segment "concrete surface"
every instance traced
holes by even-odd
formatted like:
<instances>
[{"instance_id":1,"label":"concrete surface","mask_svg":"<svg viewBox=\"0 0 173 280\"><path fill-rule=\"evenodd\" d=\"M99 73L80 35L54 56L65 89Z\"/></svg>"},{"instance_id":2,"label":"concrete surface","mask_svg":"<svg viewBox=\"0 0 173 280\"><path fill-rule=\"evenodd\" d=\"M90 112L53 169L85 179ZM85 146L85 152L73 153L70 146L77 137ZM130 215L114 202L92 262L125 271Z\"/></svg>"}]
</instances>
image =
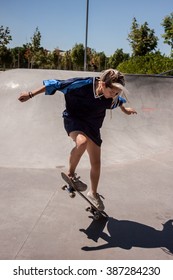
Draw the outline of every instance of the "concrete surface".
<instances>
[{"instance_id":1,"label":"concrete surface","mask_svg":"<svg viewBox=\"0 0 173 280\"><path fill-rule=\"evenodd\" d=\"M55 78L64 79L69 77L97 75L97 73L47 70L33 70L19 69L0 73L0 218L0 259L10 260L21 259L43 260L48 259L91 259L133 259L173 260L173 254L173 156L173 131L172 127L173 111L173 78L145 76L126 76L127 86L130 92L129 98L132 106L138 111L138 115L128 116L124 114L118 109L112 112L112 118L108 111L102 131L103 144L102 151L102 173L99 187L99 191L105 198L106 211L109 216L108 220L93 221L85 210L86 203L78 196L74 199L69 198L66 192L60 190L63 183L59 172L67 170L69 152L74 145L64 132L61 114L64 108L64 100L63 95L57 92L54 96L38 96L27 102L22 104L17 99L21 91L34 89L41 86L43 79ZM88 157L86 153L79 166L78 173L89 185L89 172Z\"/></svg>"}]
</instances>

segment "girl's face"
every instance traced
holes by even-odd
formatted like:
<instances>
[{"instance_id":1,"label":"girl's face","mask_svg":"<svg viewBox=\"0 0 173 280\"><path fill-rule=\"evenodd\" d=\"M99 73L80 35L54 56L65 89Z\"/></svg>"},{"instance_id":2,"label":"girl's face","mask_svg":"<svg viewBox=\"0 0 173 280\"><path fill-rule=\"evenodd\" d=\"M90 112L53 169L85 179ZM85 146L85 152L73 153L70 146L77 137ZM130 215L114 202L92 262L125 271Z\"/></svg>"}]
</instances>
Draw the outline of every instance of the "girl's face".
<instances>
[{"instance_id":1,"label":"girl's face","mask_svg":"<svg viewBox=\"0 0 173 280\"><path fill-rule=\"evenodd\" d=\"M109 88L111 87L106 87L104 82L102 82L101 87L102 92L105 98L112 98L114 99L121 91L119 88L115 87Z\"/></svg>"}]
</instances>

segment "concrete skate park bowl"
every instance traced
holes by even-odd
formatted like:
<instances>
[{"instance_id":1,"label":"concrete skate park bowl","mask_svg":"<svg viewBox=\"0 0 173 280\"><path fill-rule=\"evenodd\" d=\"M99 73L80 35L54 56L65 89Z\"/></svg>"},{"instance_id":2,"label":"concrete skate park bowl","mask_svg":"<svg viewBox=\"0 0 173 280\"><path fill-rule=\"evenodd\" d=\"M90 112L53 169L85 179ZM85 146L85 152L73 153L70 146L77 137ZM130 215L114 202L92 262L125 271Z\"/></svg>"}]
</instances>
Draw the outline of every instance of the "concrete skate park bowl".
<instances>
[{"instance_id":1,"label":"concrete skate park bowl","mask_svg":"<svg viewBox=\"0 0 173 280\"><path fill-rule=\"evenodd\" d=\"M65 79L73 77L95 76L99 73L51 70L36 70L18 69L0 73L0 179L1 183L0 190L1 195L0 202L1 207L0 218L0 259L173 259L173 228L172 224L173 214L173 184L173 120L173 77L167 77L136 75L126 75L126 85L130 93L129 97L130 103L125 106L134 107L139 114L128 116L123 114L119 108L112 111L112 116L108 110L101 133L103 141L102 148L102 171L100 180L99 191L105 198L106 211L110 218L106 222L92 221L84 210L85 202L80 198L70 199L66 193L61 190L62 182L60 172L68 169L68 155L74 144L66 134L63 127L62 112L64 108L64 98L62 93L58 92L52 96L39 95L24 103L19 103L18 98L20 92L32 90L41 86L44 79ZM78 173L89 186L89 163L87 154L84 154L78 169Z\"/></svg>"}]
</instances>

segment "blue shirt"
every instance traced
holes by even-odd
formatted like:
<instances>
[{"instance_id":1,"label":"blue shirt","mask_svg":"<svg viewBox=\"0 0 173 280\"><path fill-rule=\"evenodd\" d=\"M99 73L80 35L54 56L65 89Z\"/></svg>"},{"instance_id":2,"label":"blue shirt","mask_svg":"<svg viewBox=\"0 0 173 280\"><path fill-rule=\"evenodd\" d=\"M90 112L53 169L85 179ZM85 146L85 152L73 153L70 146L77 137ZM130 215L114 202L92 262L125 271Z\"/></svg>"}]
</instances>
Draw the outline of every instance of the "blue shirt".
<instances>
[{"instance_id":1,"label":"blue shirt","mask_svg":"<svg viewBox=\"0 0 173 280\"><path fill-rule=\"evenodd\" d=\"M45 95L50 95L54 94L58 90L64 93L66 104L66 109L63 114L63 116L69 116L77 118L84 121L98 129L101 128L106 113L106 109L112 109L122 105L126 100L119 95L116 103L112 105L112 98L106 98L102 96L98 98L95 93L95 80L98 80L100 78L90 77L84 78L73 78L65 80L44 80L43 83L46 88Z\"/></svg>"}]
</instances>

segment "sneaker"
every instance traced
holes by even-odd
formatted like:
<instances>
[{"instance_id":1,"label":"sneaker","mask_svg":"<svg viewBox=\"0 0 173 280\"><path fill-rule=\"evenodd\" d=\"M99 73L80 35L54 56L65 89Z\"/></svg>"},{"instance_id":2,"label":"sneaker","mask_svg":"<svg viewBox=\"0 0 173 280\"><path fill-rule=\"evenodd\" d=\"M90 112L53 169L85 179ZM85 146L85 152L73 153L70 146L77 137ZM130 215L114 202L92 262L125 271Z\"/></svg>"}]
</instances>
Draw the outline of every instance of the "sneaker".
<instances>
[{"instance_id":1,"label":"sneaker","mask_svg":"<svg viewBox=\"0 0 173 280\"><path fill-rule=\"evenodd\" d=\"M80 177L79 175L78 178L76 172L75 174L71 179L75 184L75 185L77 189L77 190L82 192L86 191L87 187L87 185L80 180L79 181Z\"/></svg>"},{"instance_id":2,"label":"sneaker","mask_svg":"<svg viewBox=\"0 0 173 280\"><path fill-rule=\"evenodd\" d=\"M87 195L88 197L94 205L98 210L103 211L105 207L104 206L103 201L101 199L99 194L97 192L96 197L92 195L94 194L90 193L89 191Z\"/></svg>"}]
</instances>

